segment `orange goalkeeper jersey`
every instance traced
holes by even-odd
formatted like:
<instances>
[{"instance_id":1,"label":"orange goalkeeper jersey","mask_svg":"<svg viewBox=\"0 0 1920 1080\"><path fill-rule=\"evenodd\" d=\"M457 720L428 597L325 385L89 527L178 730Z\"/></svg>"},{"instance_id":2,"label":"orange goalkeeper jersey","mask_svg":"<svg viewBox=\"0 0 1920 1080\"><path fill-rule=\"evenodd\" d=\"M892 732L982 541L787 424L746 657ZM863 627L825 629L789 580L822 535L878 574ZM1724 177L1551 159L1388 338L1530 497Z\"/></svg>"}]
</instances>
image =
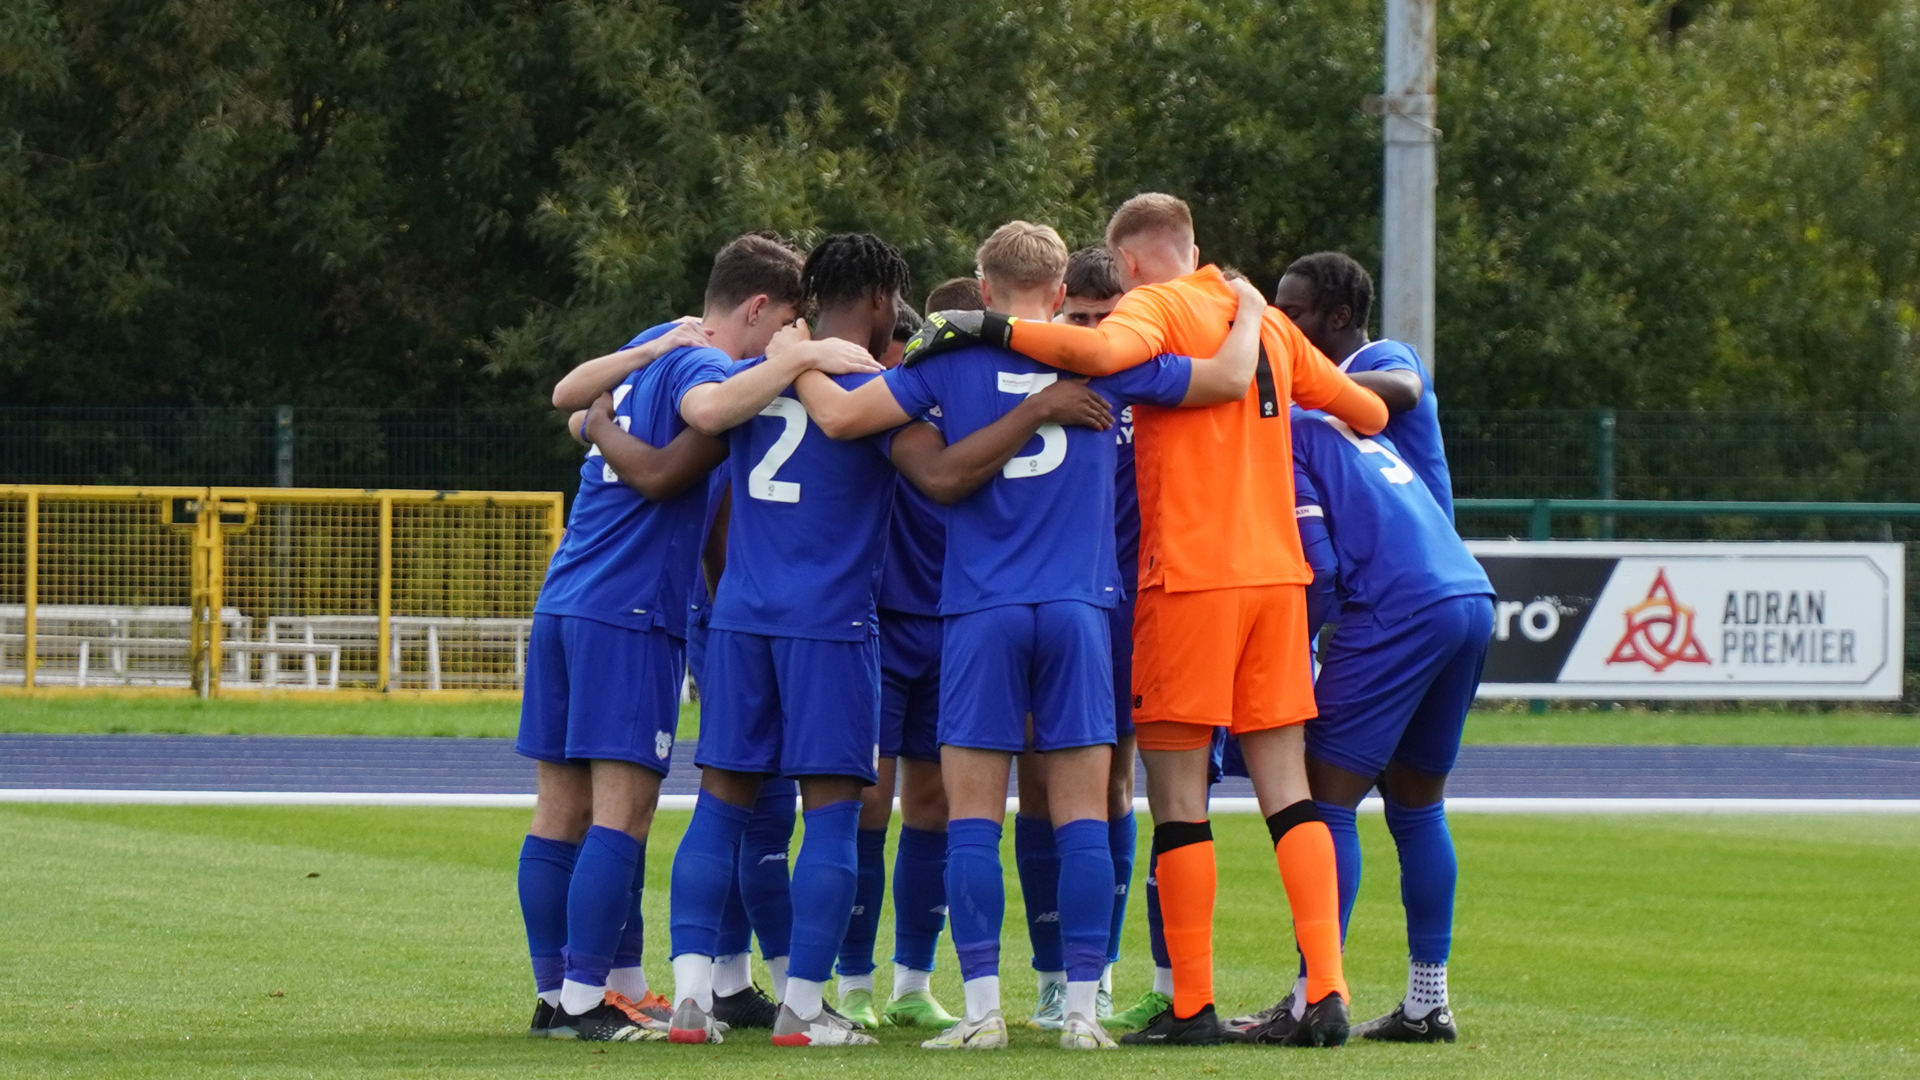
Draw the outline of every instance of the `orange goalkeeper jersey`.
<instances>
[{"instance_id":1,"label":"orange goalkeeper jersey","mask_svg":"<svg viewBox=\"0 0 1920 1080\"><path fill-rule=\"evenodd\" d=\"M1135 406L1136 468L1142 526L1139 588L1161 586L1170 592L1311 582L1295 523L1289 401L1315 409L1341 400L1343 418L1363 433L1376 432L1386 424L1387 410L1376 396L1353 385L1278 309L1267 307L1261 337L1263 360L1246 396L1239 401L1193 409ZM1149 355L1164 352L1208 358L1218 351L1239 308L1236 295L1218 268L1210 265L1172 281L1129 291L1102 326L1129 329L1149 344Z\"/></svg>"}]
</instances>

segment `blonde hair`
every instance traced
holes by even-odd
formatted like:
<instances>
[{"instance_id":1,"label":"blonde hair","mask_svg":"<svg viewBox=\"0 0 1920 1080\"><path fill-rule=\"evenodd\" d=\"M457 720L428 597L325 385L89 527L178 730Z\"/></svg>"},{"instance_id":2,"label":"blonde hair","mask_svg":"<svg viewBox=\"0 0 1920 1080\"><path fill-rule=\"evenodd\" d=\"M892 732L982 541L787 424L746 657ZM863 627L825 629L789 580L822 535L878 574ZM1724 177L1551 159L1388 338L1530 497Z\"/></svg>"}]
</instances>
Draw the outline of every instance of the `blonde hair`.
<instances>
[{"instance_id":1,"label":"blonde hair","mask_svg":"<svg viewBox=\"0 0 1920 1080\"><path fill-rule=\"evenodd\" d=\"M1063 278L1068 260L1068 250L1058 233L1050 226L1017 220L1001 226L979 248L975 257L981 274L997 286L1025 290L1055 285Z\"/></svg>"},{"instance_id":2,"label":"blonde hair","mask_svg":"<svg viewBox=\"0 0 1920 1080\"><path fill-rule=\"evenodd\" d=\"M1115 249L1127 240L1140 235L1156 233L1191 244L1193 235L1193 222L1189 206L1182 200L1169 194L1150 192L1137 195L1122 203L1111 217L1106 233L1106 245Z\"/></svg>"}]
</instances>

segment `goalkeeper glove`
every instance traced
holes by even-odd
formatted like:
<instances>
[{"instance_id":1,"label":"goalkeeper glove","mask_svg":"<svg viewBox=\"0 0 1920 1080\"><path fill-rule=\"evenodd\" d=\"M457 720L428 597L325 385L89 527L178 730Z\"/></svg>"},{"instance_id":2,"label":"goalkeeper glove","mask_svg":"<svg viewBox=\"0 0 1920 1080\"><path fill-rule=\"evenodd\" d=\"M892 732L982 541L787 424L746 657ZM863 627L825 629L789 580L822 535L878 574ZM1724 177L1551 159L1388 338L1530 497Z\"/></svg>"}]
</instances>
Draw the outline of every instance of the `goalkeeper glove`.
<instances>
[{"instance_id":1,"label":"goalkeeper glove","mask_svg":"<svg viewBox=\"0 0 1920 1080\"><path fill-rule=\"evenodd\" d=\"M924 359L958 349L982 344L1008 348L1014 318L997 313L986 311L950 311L934 312L906 344L903 353L903 364L912 364Z\"/></svg>"}]
</instances>

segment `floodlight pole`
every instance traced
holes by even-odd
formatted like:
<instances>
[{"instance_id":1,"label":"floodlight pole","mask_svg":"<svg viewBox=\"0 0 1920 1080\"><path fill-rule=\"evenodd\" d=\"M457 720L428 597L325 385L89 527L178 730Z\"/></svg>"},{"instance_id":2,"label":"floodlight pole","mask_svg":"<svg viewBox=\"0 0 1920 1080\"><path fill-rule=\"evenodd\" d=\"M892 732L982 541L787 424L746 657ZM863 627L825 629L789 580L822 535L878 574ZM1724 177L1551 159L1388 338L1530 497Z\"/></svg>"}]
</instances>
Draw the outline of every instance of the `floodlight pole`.
<instances>
[{"instance_id":1,"label":"floodlight pole","mask_svg":"<svg viewBox=\"0 0 1920 1080\"><path fill-rule=\"evenodd\" d=\"M1380 100L1385 147L1383 186L1383 262L1379 293L1382 336L1411 344L1431 368L1434 364L1435 199L1437 183L1436 0L1387 0L1384 92Z\"/></svg>"}]
</instances>

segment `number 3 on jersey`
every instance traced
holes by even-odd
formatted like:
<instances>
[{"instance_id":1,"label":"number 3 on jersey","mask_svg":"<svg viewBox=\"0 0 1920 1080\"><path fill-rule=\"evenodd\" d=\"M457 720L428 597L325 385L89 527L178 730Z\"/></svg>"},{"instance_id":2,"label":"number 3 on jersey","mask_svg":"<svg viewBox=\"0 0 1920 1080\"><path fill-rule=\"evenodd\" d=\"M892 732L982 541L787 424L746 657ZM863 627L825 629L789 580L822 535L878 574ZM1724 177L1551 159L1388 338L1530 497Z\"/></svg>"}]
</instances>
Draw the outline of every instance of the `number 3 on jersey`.
<instances>
[{"instance_id":1,"label":"number 3 on jersey","mask_svg":"<svg viewBox=\"0 0 1920 1080\"><path fill-rule=\"evenodd\" d=\"M1036 454L1013 457L1003 467L1002 476L1010 479L1027 478L1046 474L1056 469L1063 463L1067 450L1067 440L1063 427L1055 423L1040 425L1036 433L1042 440L1042 449ZM1057 373L1021 373L997 372L999 391L1027 397L1037 394L1058 380Z\"/></svg>"},{"instance_id":2,"label":"number 3 on jersey","mask_svg":"<svg viewBox=\"0 0 1920 1080\"><path fill-rule=\"evenodd\" d=\"M764 501L784 503L799 503L801 495L800 483L773 479L775 474L795 453L808 428L808 417L801 402L794 398L776 397L759 412L761 416L777 417L783 421L783 428L762 459L750 470L748 488L750 497Z\"/></svg>"},{"instance_id":3,"label":"number 3 on jersey","mask_svg":"<svg viewBox=\"0 0 1920 1080\"><path fill-rule=\"evenodd\" d=\"M1391 464L1378 470L1392 484L1405 484L1413 480L1415 475L1412 469L1384 446L1373 439L1359 436L1343 421L1336 417L1322 416L1323 420L1338 432L1364 455L1369 454L1383 455Z\"/></svg>"}]
</instances>

